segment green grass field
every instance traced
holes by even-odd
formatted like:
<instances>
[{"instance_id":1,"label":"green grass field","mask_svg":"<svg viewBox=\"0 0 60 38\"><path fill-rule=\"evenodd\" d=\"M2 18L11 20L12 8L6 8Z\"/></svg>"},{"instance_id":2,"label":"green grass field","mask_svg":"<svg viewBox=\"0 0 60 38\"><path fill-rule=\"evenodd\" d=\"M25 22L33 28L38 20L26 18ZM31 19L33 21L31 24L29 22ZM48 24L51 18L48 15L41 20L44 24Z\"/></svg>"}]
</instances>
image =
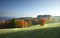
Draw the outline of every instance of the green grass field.
<instances>
[{"instance_id":1,"label":"green grass field","mask_svg":"<svg viewBox=\"0 0 60 38\"><path fill-rule=\"evenodd\" d=\"M0 29L0 38L60 38L60 23L52 23L48 24L44 25L46 26L35 25L30 27L22 28L16 28L4 29Z\"/></svg>"}]
</instances>

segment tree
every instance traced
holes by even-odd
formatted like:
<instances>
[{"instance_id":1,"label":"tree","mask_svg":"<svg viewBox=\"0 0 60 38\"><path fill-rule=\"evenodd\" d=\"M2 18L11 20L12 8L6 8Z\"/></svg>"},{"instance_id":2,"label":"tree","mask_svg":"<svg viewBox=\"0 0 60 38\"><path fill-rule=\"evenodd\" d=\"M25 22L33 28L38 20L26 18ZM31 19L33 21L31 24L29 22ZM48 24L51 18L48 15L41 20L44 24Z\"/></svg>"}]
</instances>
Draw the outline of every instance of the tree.
<instances>
[{"instance_id":1,"label":"tree","mask_svg":"<svg viewBox=\"0 0 60 38\"><path fill-rule=\"evenodd\" d=\"M46 23L46 19L40 19L40 25L45 25Z\"/></svg>"},{"instance_id":2,"label":"tree","mask_svg":"<svg viewBox=\"0 0 60 38\"><path fill-rule=\"evenodd\" d=\"M30 26L34 25L32 23L32 21L27 21L29 26Z\"/></svg>"},{"instance_id":3,"label":"tree","mask_svg":"<svg viewBox=\"0 0 60 38\"><path fill-rule=\"evenodd\" d=\"M10 23L10 27L12 28L16 27L16 20L14 19L12 19Z\"/></svg>"},{"instance_id":4,"label":"tree","mask_svg":"<svg viewBox=\"0 0 60 38\"><path fill-rule=\"evenodd\" d=\"M19 20L16 22L18 28L19 27L28 27L29 25L27 21L23 20Z\"/></svg>"},{"instance_id":5,"label":"tree","mask_svg":"<svg viewBox=\"0 0 60 38\"><path fill-rule=\"evenodd\" d=\"M10 26L10 22L8 21L6 21L4 25L5 25L6 28L9 28Z\"/></svg>"}]
</instances>

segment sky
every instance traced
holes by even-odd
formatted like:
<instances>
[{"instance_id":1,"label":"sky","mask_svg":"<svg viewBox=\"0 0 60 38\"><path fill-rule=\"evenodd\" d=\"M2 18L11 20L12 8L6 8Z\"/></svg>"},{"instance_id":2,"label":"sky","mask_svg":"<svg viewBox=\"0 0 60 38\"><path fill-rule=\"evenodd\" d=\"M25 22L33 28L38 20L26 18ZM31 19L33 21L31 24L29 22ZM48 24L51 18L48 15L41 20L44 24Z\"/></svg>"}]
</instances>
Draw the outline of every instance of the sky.
<instances>
[{"instance_id":1,"label":"sky","mask_svg":"<svg viewBox=\"0 0 60 38\"><path fill-rule=\"evenodd\" d=\"M0 0L0 16L5 17L36 17L38 15L46 15L44 14L49 15L56 16L60 16L60 0Z\"/></svg>"}]
</instances>

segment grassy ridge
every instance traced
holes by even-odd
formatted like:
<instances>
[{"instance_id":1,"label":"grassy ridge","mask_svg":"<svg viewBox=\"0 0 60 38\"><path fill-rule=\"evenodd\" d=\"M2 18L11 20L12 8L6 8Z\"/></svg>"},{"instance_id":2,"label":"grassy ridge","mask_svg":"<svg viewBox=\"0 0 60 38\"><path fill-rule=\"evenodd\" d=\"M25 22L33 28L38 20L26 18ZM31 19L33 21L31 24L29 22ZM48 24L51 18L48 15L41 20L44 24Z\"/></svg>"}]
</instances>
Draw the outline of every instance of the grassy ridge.
<instances>
[{"instance_id":1,"label":"grassy ridge","mask_svg":"<svg viewBox=\"0 0 60 38\"><path fill-rule=\"evenodd\" d=\"M37 25L25 28L18 28L6 29L0 29L0 38L60 38L60 23L49 23L51 24L47 24L44 26Z\"/></svg>"}]
</instances>

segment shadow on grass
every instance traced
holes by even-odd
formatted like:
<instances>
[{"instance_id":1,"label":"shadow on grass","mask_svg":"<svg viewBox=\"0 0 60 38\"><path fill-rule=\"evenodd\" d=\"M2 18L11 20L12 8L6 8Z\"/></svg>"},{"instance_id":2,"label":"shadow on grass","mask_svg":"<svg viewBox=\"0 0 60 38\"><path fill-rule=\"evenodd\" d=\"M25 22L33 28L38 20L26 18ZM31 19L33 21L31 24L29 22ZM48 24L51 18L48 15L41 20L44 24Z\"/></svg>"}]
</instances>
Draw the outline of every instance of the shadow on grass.
<instances>
[{"instance_id":1,"label":"shadow on grass","mask_svg":"<svg viewBox=\"0 0 60 38\"><path fill-rule=\"evenodd\" d=\"M14 32L10 33L0 34L0 38L60 38L60 27L56 27L54 28L47 28L41 29L31 30L19 31Z\"/></svg>"}]
</instances>

